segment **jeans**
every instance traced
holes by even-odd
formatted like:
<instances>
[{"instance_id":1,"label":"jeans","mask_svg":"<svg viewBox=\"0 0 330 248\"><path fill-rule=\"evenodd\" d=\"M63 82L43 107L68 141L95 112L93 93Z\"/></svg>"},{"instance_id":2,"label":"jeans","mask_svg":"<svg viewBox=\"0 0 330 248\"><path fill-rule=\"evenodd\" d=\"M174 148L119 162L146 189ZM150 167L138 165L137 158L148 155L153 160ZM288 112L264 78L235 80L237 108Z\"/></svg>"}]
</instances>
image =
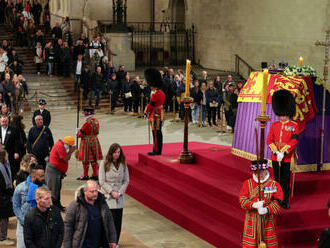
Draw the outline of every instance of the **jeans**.
<instances>
[{"instance_id":1,"label":"jeans","mask_svg":"<svg viewBox=\"0 0 330 248\"><path fill-rule=\"evenodd\" d=\"M202 111L201 109L202 115L202 122L204 123L206 120L206 111L207 113L206 105L202 105L201 107Z\"/></svg>"},{"instance_id":2,"label":"jeans","mask_svg":"<svg viewBox=\"0 0 330 248\"><path fill-rule=\"evenodd\" d=\"M48 75L52 75L53 73L53 62L48 62Z\"/></svg>"},{"instance_id":3,"label":"jeans","mask_svg":"<svg viewBox=\"0 0 330 248\"><path fill-rule=\"evenodd\" d=\"M94 99L96 93L97 100L96 98L96 104L94 105L98 106L100 101L101 95L101 90L99 89L92 89L91 92L89 100L89 104L91 107L92 103L93 98Z\"/></svg>"},{"instance_id":4,"label":"jeans","mask_svg":"<svg viewBox=\"0 0 330 248\"><path fill-rule=\"evenodd\" d=\"M78 84L79 84L81 79L81 75L77 74L75 74L74 77L74 91L76 92L78 89Z\"/></svg>"},{"instance_id":5,"label":"jeans","mask_svg":"<svg viewBox=\"0 0 330 248\"><path fill-rule=\"evenodd\" d=\"M24 237L23 231L23 227L18 221L17 226L16 234L17 240L17 246L15 247L20 248L25 248Z\"/></svg>"},{"instance_id":6,"label":"jeans","mask_svg":"<svg viewBox=\"0 0 330 248\"><path fill-rule=\"evenodd\" d=\"M199 122L200 116L201 106L199 104L195 103L194 104L194 108L192 110L192 119L193 123Z\"/></svg>"}]
</instances>

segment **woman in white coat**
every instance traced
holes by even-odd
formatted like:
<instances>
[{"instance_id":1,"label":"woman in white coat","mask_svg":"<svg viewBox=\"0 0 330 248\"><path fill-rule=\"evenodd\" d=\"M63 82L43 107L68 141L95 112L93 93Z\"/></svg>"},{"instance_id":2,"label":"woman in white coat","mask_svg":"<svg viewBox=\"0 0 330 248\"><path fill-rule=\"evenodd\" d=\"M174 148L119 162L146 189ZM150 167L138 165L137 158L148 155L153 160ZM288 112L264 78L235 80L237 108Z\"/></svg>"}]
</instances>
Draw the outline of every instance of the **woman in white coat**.
<instances>
[{"instance_id":1,"label":"woman in white coat","mask_svg":"<svg viewBox=\"0 0 330 248\"><path fill-rule=\"evenodd\" d=\"M124 195L128 185L129 181L129 174L126 162L125 157L119 144L115 143L110 146L110 147L105 160L101 164L99 170L99 183L101 188L101 192L105 195L108 205L112 213L117 234L117 245L119 240L121 231L123 209L124 207Z\"/></svg>"}]
</instances>

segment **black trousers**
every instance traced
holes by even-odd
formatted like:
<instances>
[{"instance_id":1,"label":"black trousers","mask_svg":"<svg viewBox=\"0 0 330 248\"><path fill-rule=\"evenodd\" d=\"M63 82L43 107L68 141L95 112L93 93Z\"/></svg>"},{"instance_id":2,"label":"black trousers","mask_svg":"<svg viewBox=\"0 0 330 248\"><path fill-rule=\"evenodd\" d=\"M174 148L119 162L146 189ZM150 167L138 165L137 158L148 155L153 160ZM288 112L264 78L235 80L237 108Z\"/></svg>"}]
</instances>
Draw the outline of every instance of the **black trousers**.
<instances>
[{"instance_id":1,"label":"black trousers","mask_svg":"<svg viewBox=\"0 0 330 248\"><path fill-rule=\"evenodd\" d=\"M116 231L117 235L117 241L116 243L118 244L120 238L122 223L122 218L123 210L122 208L120 209L111 209L111 211L113 218Z\"/></svg>"},{"instance_id":2,"label":"black trousers","mask_svg":"<svg viewBox=\"0 0 330 248\"><path fill-rule=\"evenodd\" d=\"M139 108L140 104L140 99L139 98L135 98L134 100L133 98L133 109L134 113L138 113Z\"/></svg>"},{"instance_id":3,"label":"black trousers","mask_svg":"<svg viewBox=\"0 0 330 248\"><path fill-rule=\"evenodd\" d=\"M162 128L162 122L161 120L159 124L159 128L158 131L155 124L155 128L152 129L153 141L154 145L153 148L153 152L158 153L156 154L161 154L162 152L163 141Z\"/></svg>"},{"instance_id":4,"label":"black trousers","mask_svg":"<svg viewBox=\"0 0 330 248\"><path fill-rule=\"evenodd\" d=\"M212 125L211 121L212 119L213 125L217 126L216 125L216 117L217 107L208 107L208 122L210 126Z\"/></svg>"},{"instance_id":5,"label":"black trousers","mask_svg":"<svg viewBox=\"0 0 330 248\"><path fill-rule=\"evenodd\" d=\"M273 170L274 174L275 180L280 183L281 186L283 191L283 202L288 203L289 199L290 191L290 180L291 174L290 167L290 163L281 162L281 166L279 166L279 162L275 161L272 161Z\"/></svg>"},{"instance_id":6,"label":"black trousers","mask_svg":"<svg viewBox=\"0 0 330 248\"><path fill-rule=\"evenodd\" d=\"M132 98L124 98L126 97L123 98L124 104L124 111L127 112L127 111L132 112Z\"/></svg>"}]
</instances>

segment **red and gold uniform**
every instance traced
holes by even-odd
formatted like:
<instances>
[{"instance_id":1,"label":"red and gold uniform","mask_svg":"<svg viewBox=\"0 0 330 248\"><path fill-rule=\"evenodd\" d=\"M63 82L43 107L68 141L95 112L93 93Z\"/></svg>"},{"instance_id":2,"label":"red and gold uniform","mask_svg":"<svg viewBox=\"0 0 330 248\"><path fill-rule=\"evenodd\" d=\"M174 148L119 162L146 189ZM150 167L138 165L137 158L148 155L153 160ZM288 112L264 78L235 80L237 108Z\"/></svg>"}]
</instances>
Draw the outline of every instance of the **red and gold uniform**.
<instances>
[{"instance_id":1,"label":"red and gold uniform","mask_svg":"<svg viewBox=\"0 0 330 248\"><path fill-rule=\"evenodd\" d=\"M252 207L252 204L259 201L259 187L257 181L257 177L254 173L253 178L252 178L245 181L241 189L239 197L239 201L241 206L246 212L244 224L244 228L242 242L242 247L247 248L257 248L259 240L259 232L260 228L261 218L264 218L264 232L263 237L267 247L272 248L278 247L278 241L276 227L276 221L275 217L280 212L280 206L279 202L283 200L282 199L283 195L281 187L276 181L270 178L268 172L268 175L264 181L260 185L261 193L261 197L264 202L264 207L268 210L266 215L261 216L258 214L258 210Z\"/></svg>"},{"instance_id":2,"label":"red and gold uniform","mask_svg":"<svg viewBox=\"0 0 330 248\"><path fill-rule=\"evenodd\" d=\"M277 161L276 151L284 153L284 157L282 161L288 163L290 163L294 153L294 151L298 142L298 126L296 122L289 120L287 121L277 121L273 123L269 131L267 138L267 144L272 152L272 161Z\"/></svg>"},{"instance_id":3,"label":"red and gold uniform","mask_svg":"<svg viewBox=\"0 0 330 248\"><path fill-rule=\"evenodd\" d=\"M78 132L76 137L81 138L78 156L77 157L78 160L82 161L84 168L84 173L83 177L88 177L88 172L90 162L93 169L93 177L98 177L98 165L97 161L103 159L103 156L101 147L97 136L99 133L99 121L93 117L89 117Z\"/></svg>"},{"instance_id":4,"label":"red and gold uniform","mask_svg":"<svg viewBox=\"0 0 330 248\"><path fill-rule=\"evenodd\" d=\"M160 155L162 151L163 140L162 131L161 132L164 114L163 107L166 97L165 93L161 90L157 89L152 93L151 97L150 102L147 106L145 112L149 117L149 121L151 122L153 138L154 142L153 153L156 153L153 155Z\"/></svg>"},{"instance_id":5,"label":"red and gold uniform","mask_svg":"<svg viewBox=\"0 0 330 248\"><path fill-rule=\"evenodd\" d=\"M277 121L273 123L268 134L267 139L267 144L272 152L272 165L274 173L275 180L280 183L283 190L283 207L289 208L290 182L291 175L290 168L291 163L294 159L294 154L296 146L298 142L298 134L299 132L297 123L288 119L287 121ZM282 160L278 161L277 153L284 153L284 156Z\"/></svg>"}]
</instances>

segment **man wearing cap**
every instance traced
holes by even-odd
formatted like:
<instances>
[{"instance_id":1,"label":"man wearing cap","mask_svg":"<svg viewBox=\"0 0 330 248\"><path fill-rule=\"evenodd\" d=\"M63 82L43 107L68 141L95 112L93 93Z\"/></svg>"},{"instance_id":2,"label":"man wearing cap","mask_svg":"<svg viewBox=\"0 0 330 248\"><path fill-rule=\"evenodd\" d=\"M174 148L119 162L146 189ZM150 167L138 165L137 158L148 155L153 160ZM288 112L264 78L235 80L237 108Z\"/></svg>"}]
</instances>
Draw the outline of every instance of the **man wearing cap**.
<instances>
[{"instance_id":1,"label":"man wearing cap","mask_svg":"<svg viewBox=\"0 0 330 248\"><path fill-rule=\"evenodd\" d=\"M46 164L46 160L45 162L46 157L48 157L51 150L54 144L54 142L51 130L46 126L43 125L43 117L40 115L38 115L34 118L36 125L32 127L29 131L28 137L27 140L27 149L28 153L31 153L37 157L38 163L38 164L42 165L45 170Z\"/></svg>"},{"instance_id":2,"label":"man wearing cap","mask_svg":"<svg viewBox=\"0 0 330 248\"><path fill-rule=\"evenodd\" d=\"M269 175L267 160L259 160L259 162L255 161L252 161L251 169L253 172L252 177L244 182L239 195L239 201L242 209L246 211L242 243L242 247L247 248L258 247L258 245L261 233L260 225L260 220L263 219L264 227L263 239L267 246L268 247L278 247L277 235L276 230L275 216L280 212L280 202L282 201L283 195L281 187L278 182L270 178L270 173ZM260 177L260 187L259 184L257 166L259 165ZM260 194L258 193L260 188Z\"/></svg>"},{"instance_id":3,"label":"man wearing cap","mask_svg":"<svg viewBox=\"0 0 330 248\"><path fill-rule=\"evenodd\" d=\"M34 126L36 125L35 121L35 117L38 115L41 115L43 118L43 125L46 125L44 126L49 127L51 120L51 116L50 112L46 109L45 110L46 101L43 99L39 99L38 103L39 105L39 110L36 110L33 115L32 122Z\"/></svg>"},{"instance_id":4,"label":"man wearing cap","mask_svg":"<svg viewBox=\"0 0 330 248\"><path fill-rule=\"evenodd\" d=\"M163 83L161 75L159 71L150 67L149 69L145 70L145 78L147 82L150 86L152 91L151 95L150 102L147 106L145 112L149 117L149 121L151 122L153 139L154 142L153 151L148 153L150 155L161 155L162 151L163 142L162 127L164 114L163 107L166 97L164 92L160 89Z\"/></svg>"},{"instance_id":5,"label":"man wearing cap","mask_svg":"<svg viewBox=\"0 0 330 248\"><path fill-rule=\"evenodd\" d=\"M66 175L68 168L68 161L70 160L71 156L75 149L75 139L71 136L67 136L62 140L60 139L53 147L50 153L49 162L47 165L45 175L46 184L50 189L52 194L53 204L60 208L61 211L64 211L65 209L62 205L60 200L60 196L62 184L62 180Z\"/></svg>"},{"instance_id":6,"label":"man wearing cap","mask_svg":"<svg viewBox=\"0 0 330 248\"><path fill-rule=\"evenodd\" d=\"M91 179L98 180L98 170L99 166L98 164L98 160L102 160L103 158L102 150L98 139L99 129L99 122L94 116L94 109L90 107L86 107L88 108L84 108L84 113L86 120L84 124L81 128L77 130L77 138L81 138L79 150L77 157L78 160L82 161L83 167L83 175L77 178L77 180L88 180L89 178L88 174L89 168L89 164L91 164L93 171Z\"/></svg>"},{"instance_id":7,"label":"man wearing cap","mask_svg":"<svg viewBox=\"0 0 330 248\"><path fill-rule=\"evenodd\" d=\"M297 123L291 120L295 113L295 100L292 94L286 90L277 90L272 97L272 105L274 113L278 116L280 120L273 122L269 131L267 138L267 144L272 152L272 164L275 180L280 183L283 190L283 201L281 204L285 209L289 209L290 181L291 176L290 167L291 162L294 158L294 153L298 140L298 134L299 132Z\"/></svg>"}]
</instances>

